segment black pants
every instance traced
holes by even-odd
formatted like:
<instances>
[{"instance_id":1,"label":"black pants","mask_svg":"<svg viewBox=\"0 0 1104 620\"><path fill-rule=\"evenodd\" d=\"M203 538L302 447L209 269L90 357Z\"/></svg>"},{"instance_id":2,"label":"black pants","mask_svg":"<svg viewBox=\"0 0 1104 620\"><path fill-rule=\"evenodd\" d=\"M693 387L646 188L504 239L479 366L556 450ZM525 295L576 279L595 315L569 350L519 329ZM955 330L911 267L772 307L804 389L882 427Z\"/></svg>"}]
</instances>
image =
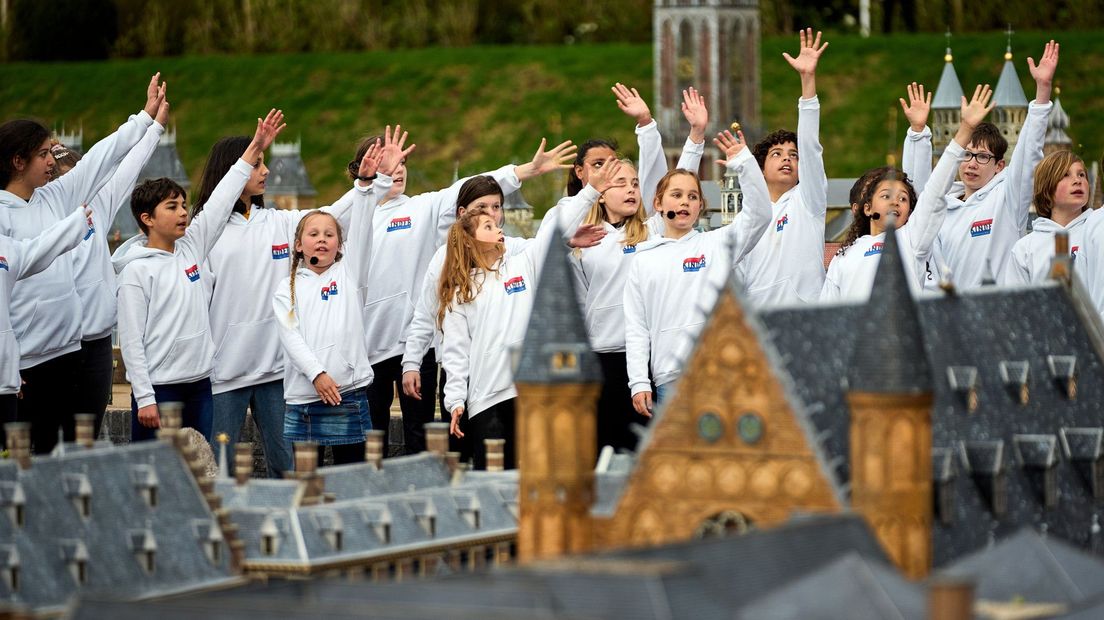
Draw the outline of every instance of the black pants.
<instances>
[{"instance_id":1,"label":"black pants","mask_svg":"<svg viewBox=\"0 0 1104 620\"><path fill-rule=\"evenodd\" d=\"M628 382L626 352L610 352L597 354L602 370L604 381L597 405L597 440L598 454L605 445L610 445L616 450L632 450L636 448L637 436L631 430L632 423L646 427L650 419L636 412L632 403L632 397Z\"/></svg>"},{"instance_id":2,"label":"black pants","mask_svg":"<svg viewBox=\"0 0 1104 620\"><path fill-rule=\"evenodd\" d=\"M32 423L31 436L33 451L38 454L49 454L57 444L59 428L63 432L65 441L70 442L75 441L75 406L81 355L80 351L75 351L20 371L24 383L23 387L24 397L18 401L18 420Z\"/></svg>"},{"instance_id":3,"label":"black pants","mask_svg":"<svg viewBox=\"0 0 1104 620\"><path fill-rule=\"evenodd\" d=\"M390 419L390 411L396 390L398 391L403 422L404 436L404 454L414 454L422 452L426 449L424 424L433 421L435 412L436 378L436 363L435 352L431 349L423 359L421 367L421 387L422 401L404 395L401 387L402 377L402 356L393 357L373 365L374 380L368 389L369 407L373 428L383 430L385 455L388 455Z\"/></svg>"},{"instance_id":4,"label":"black pants","mask_svg":"<svg viewBox=\"0 0 1104 620\"><path fill-rule=\"evenodd\" d=\"M516 399L510 399L480 412L466 421L466 425L462 424L461 429L470 443L473 454L473 468L477 470L485 470L487 465L485 439L505 439L504 454L504 469L516 469L515 449L516 445L515 411Z\"/></svg>"},{"instance_id":5,"label":"black pants","mask_svg":"<svg viewBox=\"0 0 1104 620\"><path fill-rule=\"evenodd\" d=\"M362 462L366 461L366 455L365 451L366 447L365 442L361 442L353 444L345 444L328 446L332 450L333 461L333 465L339 465L351 463ZM324 466L324 458L326 446L318 446L317 451L317 463L319 467Z\"/></svg>"},{"instance_id":6,"label":"black pants","mask_svg":"<svg viewBox=\"0 0 1104 620\"><path fill-rule=\"evenodd\" d=\"M76 378L77 388L74 405L76 413L90 413L95 415L94 437L98 437L107 406L110 400L112 388L113 362L111 335L99 339L82 341L80 353L80 370Z\"/></svg>"}]
</instances>

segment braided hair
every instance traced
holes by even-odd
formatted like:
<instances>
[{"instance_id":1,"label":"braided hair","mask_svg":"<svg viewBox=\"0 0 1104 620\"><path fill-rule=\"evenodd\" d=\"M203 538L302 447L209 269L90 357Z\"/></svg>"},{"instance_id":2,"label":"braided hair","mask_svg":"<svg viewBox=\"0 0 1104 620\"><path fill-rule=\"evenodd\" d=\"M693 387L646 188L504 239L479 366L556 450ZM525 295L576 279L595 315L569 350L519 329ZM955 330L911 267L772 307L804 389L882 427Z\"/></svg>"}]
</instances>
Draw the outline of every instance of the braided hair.
<instances>
[{"instance_id":1,"label":"braided hair","mask_svg":"<svg viewBox=\"0 0 1104 620\"><path fill-rule=\"evenodd\" d=\"M297 249L292 254L292 259L290 265L290 278L289 282L290 294L290 305L289 318L293 318L296 312L296 299L295 284L297 271L304 257L303 252ZM334 216L326 212L320 211L312 211L301 218L296 227L294 238L294 245L298 246L307 222L310 219L317 216L324 216L329 217L334 221L338 234L338 245L340 248L343 243L343 235L339 224ZM341 260L343 255L339 249L335 259L335 263Z\"/></svg>"}]
</instances>

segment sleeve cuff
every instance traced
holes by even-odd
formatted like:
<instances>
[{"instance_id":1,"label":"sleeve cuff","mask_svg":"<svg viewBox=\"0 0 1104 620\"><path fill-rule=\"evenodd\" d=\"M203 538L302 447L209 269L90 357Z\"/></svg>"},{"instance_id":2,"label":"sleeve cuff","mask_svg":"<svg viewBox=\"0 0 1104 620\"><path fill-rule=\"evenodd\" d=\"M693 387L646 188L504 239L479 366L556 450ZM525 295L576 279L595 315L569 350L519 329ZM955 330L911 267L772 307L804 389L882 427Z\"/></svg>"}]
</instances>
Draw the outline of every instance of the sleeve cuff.
<instances>
[{"instance_id":1,"label":"sleeve cuff","mask_svg":"<svg viewBox=\"0 0 1104 620\"><path fill-rule=\"evenodd\" d=\"M587 184L579 193L584 199L590 202L595 202L601 197L601 193L595 188L591 185Z\"/></svg>"},{"instance_id":2,"label":"sleeve cuff","mask_svg":"<svg viewBox=\"0 0 1104 620\"><path fill-rule=\"evenodd\" d=\"M817 95L807 99L803 98L799 98L798 103L799 109L820 109L819 99Z\"/></svg>"},{"instance_id":3,"label":"sleeve cuff","mask_svg":"<svg viewBox=\"0 0 1104 620\"><path fill-rule=\"evenodd\" d=\"M632 396L634 396L639 393L648 393L652 391L650 383L639 383L637 384L630 384L630 388Z\"/></svg>"},{"instance_id":4,"label":"sleeve cuff","mask_svg":"<svg viewBox=\"0 0 1104 620\"><path fill-rule=\"evenodd\" d=\"M141 123L144 127L148 127L156 121L152 118L144 109L135 115L135 116Z\"/></svg>"},{"instance_id":5,"label":"sleeve cuff","mask_svg":"<svg viewBox=\"0 0 1104 620\"><path fill-rule=\"evenodd\" d=\"M1029 104L1029 112L1033 112L1039 114L1048 115L1053 105L1053 99L1046 103L1038 103L1032 100Z\"/></svg>"},{"instance_id":6,"label":"sleeve cuff","mask_svg":"<svg viewBox=\"0 0 1104 620\"><path fill-rule=\"evenodd\" d=\"M965 148L960 145L952 139L945 148L945 151L950 153L957 157L959 157L965 152Z\"/></svg>"},{"instance_id":7,"label":"sleeve cuff","mask_svg":"<svg viewBox=\"0 0 1104 620\"><path fill-rule=\"evenodd\" d=\"M654 118L648 125L642 126L637 125L634 130L637 135L652 131L658 131L657 127L657 123Z\"/></svg>"},{"instance_id":8,"label":"sleeve cuff","mask_svg":"<svg viewBox=\"0 0 1104 620\"><path fill-rule=\"evenodd\" d=\"M147 406L156 404L156 399L155 395L151 394L149 395L145 395L141 397L135 396L135 399L139 408L145 407Z\"/></svg>"},{"instance_id":9,"label":"sleeve cuff","mask_svg":"<svg viewBox=\"0 0 1104 620\"><path fill-rule=\"evenodd\" d=\"M750 149L745 147L732 159L726 162L726 169L735 173L740 166L755 158L751 155Z\"/></svg>"},{"instance_id":10,"label":"sleeve cuff","mask_svg":"<svg viewBox=\"0 0 1104 620\"><path fill-rule=\"evenodd\" d=\"M235 169L243 174L248 178L251 174L254 167L243 159L239 158L232 167L232 169Z\"/></svg>"},{"instance_id":11,"label":"sleeve cuff","mask_svg":"<svg viewBox=\"0 0 1104 620\"><path fill-rule=\"evenodd\" d=\"M919 132L912 130L911 127L908 129L906 134L907 138L914 141L918 141L925 138L930 138L932 134L929 126L925 125L925 127Z\"/></svg>"},{"instance_id":12,"label":"sleeve cuff","mask_svg":"<svg viewBox=\"0 0 1104 620\"><path fill-rule=\"evenodd\" d=\"M685 142L683 148L683 152L691 152L699 154L703 154L705 146L705 139L700 143L693 142L691 138L688 137Z\"/></svg>"},{"instance_id":13,"label":"sleeve cuff","mask_svg":"<svg viewBox=\"0 0 1104 620\"><path fill-rule=\"evenodd\" d=\"M420 363L403 361L402 364L402 373L411 372L420 372Z\"/></svg>"}]
</instances>

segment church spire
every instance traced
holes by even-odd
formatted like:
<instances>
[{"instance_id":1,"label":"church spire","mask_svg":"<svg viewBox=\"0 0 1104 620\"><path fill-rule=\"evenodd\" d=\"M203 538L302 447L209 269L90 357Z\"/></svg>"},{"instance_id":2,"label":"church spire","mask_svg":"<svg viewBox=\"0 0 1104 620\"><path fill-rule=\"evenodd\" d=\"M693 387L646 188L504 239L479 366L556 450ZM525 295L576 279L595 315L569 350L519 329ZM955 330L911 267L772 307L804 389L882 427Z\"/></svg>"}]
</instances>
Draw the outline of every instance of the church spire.
<instances>
[{"instance_id":1,"label":"church spire","mask_svg":"<svg viewBox=\"0 0 1104 620\"><path fill-rule=\"evenodd\" d=\"M959 111L963 94L962 87L954 67L951 43L951 32L948 26L946 33L947 44L944 58L945 63L941 77L933 97L932 109L945 109Z\"/></svg>"}]
</instances>

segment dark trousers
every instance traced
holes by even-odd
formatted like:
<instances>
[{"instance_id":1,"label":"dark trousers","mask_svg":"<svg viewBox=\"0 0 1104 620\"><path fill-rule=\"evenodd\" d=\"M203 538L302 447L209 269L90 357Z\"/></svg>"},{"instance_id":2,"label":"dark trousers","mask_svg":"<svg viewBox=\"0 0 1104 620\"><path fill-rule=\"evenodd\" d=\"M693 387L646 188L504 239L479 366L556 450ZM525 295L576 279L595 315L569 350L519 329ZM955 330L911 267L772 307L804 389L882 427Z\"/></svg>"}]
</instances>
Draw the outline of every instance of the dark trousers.
<instances>
[{"instance_id":1,"label":"dark trousers","mask_svg":"<svg viewBox=\"0 0 1104 620\"><path fill-rule=\"evenodd\" d=\"M634 450L637 442L637 435L631 431L631 424L647 426L649 419L637 413L632 404L632 397L628 382L626 352L621 352L597 353L602 370L604 381L597 404L597 446L599 455L603 446L610 445L616 450Z\"/></svg>"},{"instance_id":2,"label":"dark trousers","mask_svg":"<svg viewBox=\"0 0 1104 620\"><path fill-rule=\"evenodd\" d=\"M435 413L435 397L437 388L435 351L431 349L424 358L420 369L422 401L405 395L401 389L402 373L401 355L390 358L372 366L374 377L373 382L368 389L368 398L373 428L384 430L385 455L388 454L390 419L390 410L396 391L398 392L403 423L404 454L415 454L425 451L426 447L424 424L433 421Z\"/></svg>"},{"instance_id":3,"label":"dark trousers","mask_svg":"<svg viewBox=\"0 0 1104 620\"><path fill-rule=\"evenodd\" d=\"M367 459L365 451L366 447L365 441L360 443L325 446L318 446L317 451L317 463L319 467L324 466L324 457L326 448L330 447L333 459L333 465L339 465L351 463L363 462Z\"/></svg>"},{"instance_id":4,"label":"dark trousers","mask_svg":"<svg viewBox=\"0 0 1104 620\"><path fill-rule=\"evenodd\" d=\"M515 453L516 441L515 414L516 399L509 399L471 417L460 427L470 441L473 454L473 468L477 470L485 470L487 465L485 439L505 439L504 454L504 469L516 469L516 458Z\"/></svg>"},{"instance_id":5,"label":"dark trousers","mask_svg":"<svg viewBox=\"0 0 1104 620\"><path fill-rule=\"evenodd\" d=\"M192 428L200 432L210 443L213 415L213 402L210 379L206 378L197 381L177 384L153 385L157 403L179 402L183 404L181 419L182 427ZM132 420L132 441L139 441L155 439L157 429L144 426L138 421L138 405L132 394L131 400Z\"/></svg>"},{"instance_id":6,"label":"dark trousers","mask_svg":"<svg viewBox=\"0 0 1104 620\"><path fill-rule=\"evenodd\" d=\"M107 406L110 400L112 388L113 362L111 335L95 340L86 340L81 342L80 359L80 370L76 378L77 390L75 397L75 413L90 413L95 415L94 437L98 437Z\"/></svg>"},{"instance_id":7,"label":"dark trousers","mask_svg":"<svg viewBox=\"0 0 1104 620\"><path fill-rule=\"evenodd\" d=\"M59 430L63 432L65 441L70 442L75 441L75 397L78 389L77 378L80 372L80 351L75 351L20 371L21 377L24 382L23 389L24 397L18 401L18 421L31 422L31 437L34 453L47 455L57 445Z\"/></svg>"}]
</instances>

